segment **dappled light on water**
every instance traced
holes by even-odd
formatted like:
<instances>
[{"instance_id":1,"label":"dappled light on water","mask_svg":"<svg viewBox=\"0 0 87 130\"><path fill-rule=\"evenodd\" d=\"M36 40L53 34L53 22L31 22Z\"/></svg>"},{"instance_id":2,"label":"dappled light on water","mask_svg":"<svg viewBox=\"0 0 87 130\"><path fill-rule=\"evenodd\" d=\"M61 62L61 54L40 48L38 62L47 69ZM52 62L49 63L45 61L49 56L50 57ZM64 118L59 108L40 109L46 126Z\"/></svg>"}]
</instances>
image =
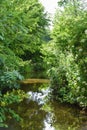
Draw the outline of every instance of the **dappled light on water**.
<instances>
[{"instance_id":1,"label":"dappled light on water","mask_svg":"<svg viewBox=\"0 0 87 130\"><path fill-rule=\"evenodd\" d=\"M29 92L29 88L28 84L25 88L25 92L26 91L28 95L28 99L26 99L21 103L17 105L13 105L13 107L16 111L22 118L23 120L17 123L15 120L11 119L10 118L7 122L9 127L5 129L8 130L87 130L87 115L85 115L78 110L77 108L73 107L63 104L60 103L52 100L50 100L50 90L48 86L48 84L41 84L38 88L38 84L37 83L36 88L38 89L33 91L33 84L31 84L31 88ZM45 89L42 88L46 87L45 88ZM0 130L2 130L1 128Z\"/></svg>"},{"instance_id":2,"label":"dappled light on water","mask_svg":"<svg viewBox=\"0 0 87 130\"><path fill-rule=\"evenodd\" d=\"M49 83L51 81L47 79L26 79L22 81L19 83L24 84L29 84L42 83Z\"/></svg>"}]
</instances>

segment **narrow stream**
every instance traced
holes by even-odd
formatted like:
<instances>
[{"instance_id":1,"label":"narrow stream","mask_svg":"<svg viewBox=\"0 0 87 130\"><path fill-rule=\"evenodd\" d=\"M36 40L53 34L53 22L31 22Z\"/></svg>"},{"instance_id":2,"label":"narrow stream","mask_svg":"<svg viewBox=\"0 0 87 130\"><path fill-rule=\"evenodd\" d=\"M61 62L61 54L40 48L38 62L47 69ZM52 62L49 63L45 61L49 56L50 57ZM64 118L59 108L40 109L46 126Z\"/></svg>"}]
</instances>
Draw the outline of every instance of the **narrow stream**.
<instances>
[{"instance_id":1,"label":"narrow stream","mask_svg":"<svg viewBox=\"0 0 87 130\"><path fill-rule=\"evenodd\" d=\"M87 130L87 116L86 114L81 112L80 110L75 107L67 106L69 105L62 104L58 102L50 100L49 97L49 92L50 92L49 88L41 89L44 86L48 86L48 84L38 84L36 85L29 85L23 86L23 88L29 96L29 98L25 100L21 103L17 105L14 105L13 107L16 111L23 119L24 120L19 123L18 123L14 120L8 120L8 122L7 122L9 127L7 128L0 128L0 130ZM38 88L40 89L35 89Z\"/></svg>"}]
</instances>

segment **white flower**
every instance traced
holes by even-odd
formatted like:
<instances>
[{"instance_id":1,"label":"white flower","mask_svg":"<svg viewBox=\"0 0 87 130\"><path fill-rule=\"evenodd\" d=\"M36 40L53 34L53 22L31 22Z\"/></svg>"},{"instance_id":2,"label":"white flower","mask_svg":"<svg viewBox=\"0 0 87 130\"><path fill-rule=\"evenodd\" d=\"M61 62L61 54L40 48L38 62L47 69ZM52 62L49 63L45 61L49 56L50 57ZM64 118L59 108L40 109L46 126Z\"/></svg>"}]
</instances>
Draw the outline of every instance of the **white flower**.
<instances>
[{"instance_id":1,"label":"white flower","mask_svg":"<svg viewBox=\"0 0 87 130\"><path fill-rule=\"evenodd\" d=\"M81 43L84 43L85 41L85 39L81 39Z\"/></svg>"},{"instance_id":2,"label":"white flower","mask_svg":"<svg viewBox=\"0 0 87 130\"><path fill-rule=\"evenodd\" d=\"M86 28L85 33L87 36L87 30Z\"/></svg>"},{"instance_id":3,"label":"white flower","mask_svg":"<svg viewBox=\"0 0 87 130\"><path fill-rule=\"evenodd\" d=\"M82 52L84 50L81 48L80 47L79 52Z\"/></svg>"}]
</instances>

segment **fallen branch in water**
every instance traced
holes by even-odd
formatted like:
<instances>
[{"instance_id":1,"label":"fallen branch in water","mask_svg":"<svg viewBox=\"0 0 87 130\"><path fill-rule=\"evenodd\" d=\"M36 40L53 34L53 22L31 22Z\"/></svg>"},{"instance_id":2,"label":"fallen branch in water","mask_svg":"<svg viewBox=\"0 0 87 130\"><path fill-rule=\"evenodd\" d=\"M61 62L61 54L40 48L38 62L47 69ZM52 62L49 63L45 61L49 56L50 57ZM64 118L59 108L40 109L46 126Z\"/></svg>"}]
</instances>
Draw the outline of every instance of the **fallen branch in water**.
<instances>
[{"instance_id":1,"label":"fallen branch in water","mask_svg":"<svg viewBox=\"0 0 87 130\"><path fill-rule=\"evenodd\" d=\"M28 84L41 83L50 83L50 80L48 79L26 79L19 82L22 84Z\"/></svg>"}]
</instances>

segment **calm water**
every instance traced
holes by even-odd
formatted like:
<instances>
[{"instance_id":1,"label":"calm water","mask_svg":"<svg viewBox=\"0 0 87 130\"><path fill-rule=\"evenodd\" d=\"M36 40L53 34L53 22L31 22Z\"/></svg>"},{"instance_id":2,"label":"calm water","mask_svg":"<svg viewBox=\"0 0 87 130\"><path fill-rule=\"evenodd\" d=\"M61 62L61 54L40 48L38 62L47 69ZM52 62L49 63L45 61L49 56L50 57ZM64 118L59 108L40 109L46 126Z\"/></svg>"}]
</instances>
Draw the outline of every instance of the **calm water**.
<instances>
[{"instance_id":1,"label":"calm water","mask_svg":"<svg viewBox=\"0 0 87 130\"><path fill-rule=\"evenodd\" d=\"M42 89L36 90L36 88L42 88L43 86L48 86L48 83L47 85L41 85L37 84L39 85L33 85L23 86L23 88L29 96L29 98L25 100L21 103L17 105L14 105L13 107L16 111L23 119L23 121L17 123L15 120L8 120L8 122L7 122L9 126L8 128L0 128L0 130L87 130L87 115L83 113L78 109L77 108L68 106L64 104L59 103L55 101L51 101L48 97L49 97L49 92L50 90L48 88L44 90Z\"/></svg>"}]
</instances>

